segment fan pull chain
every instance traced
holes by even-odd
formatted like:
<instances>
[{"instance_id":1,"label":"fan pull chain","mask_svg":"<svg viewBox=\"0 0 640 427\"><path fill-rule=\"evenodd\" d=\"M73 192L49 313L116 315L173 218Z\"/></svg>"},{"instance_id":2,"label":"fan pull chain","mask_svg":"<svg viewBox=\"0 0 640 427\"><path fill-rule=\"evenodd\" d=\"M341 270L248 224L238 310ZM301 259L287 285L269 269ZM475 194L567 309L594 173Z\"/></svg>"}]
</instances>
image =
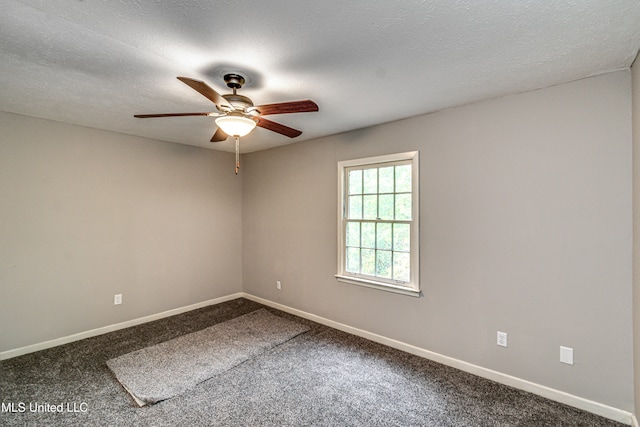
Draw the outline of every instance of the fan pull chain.
<instances>
[{"instance_id":1,"label":"fan pull chain","mask_svg":"<svg viewBox=\"0 0 640 427\"><path fill-rule=\"evenodd\" d=\"M237 136L235 136L235 146L236 162L235 173L237 176L240 167L239 154L239 137Z\"/></svg>"}]
</instances>

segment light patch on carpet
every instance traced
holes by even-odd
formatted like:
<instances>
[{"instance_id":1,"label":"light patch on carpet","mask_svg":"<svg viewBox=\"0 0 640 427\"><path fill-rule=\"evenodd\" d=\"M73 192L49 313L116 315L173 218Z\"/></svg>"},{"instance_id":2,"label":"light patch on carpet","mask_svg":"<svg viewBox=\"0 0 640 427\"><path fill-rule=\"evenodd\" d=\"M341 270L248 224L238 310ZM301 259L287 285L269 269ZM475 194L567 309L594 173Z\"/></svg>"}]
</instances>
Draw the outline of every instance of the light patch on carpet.
<instances>
[{"instance_id":1,"label":"light patch on carpet","mask_svg":"<svg viewBox=\"0 0 640 427\"><path fill-rule=\"evenodd\" d=\"M263 308L247 314L193 333L189 334L108 360L106 363L120 383L130 394L139 406L158 402L184 393L192 389L198 384L247 360L291 339L300 334L309 330L307 326L274 315Z\"/></svg>"}]
</instances>

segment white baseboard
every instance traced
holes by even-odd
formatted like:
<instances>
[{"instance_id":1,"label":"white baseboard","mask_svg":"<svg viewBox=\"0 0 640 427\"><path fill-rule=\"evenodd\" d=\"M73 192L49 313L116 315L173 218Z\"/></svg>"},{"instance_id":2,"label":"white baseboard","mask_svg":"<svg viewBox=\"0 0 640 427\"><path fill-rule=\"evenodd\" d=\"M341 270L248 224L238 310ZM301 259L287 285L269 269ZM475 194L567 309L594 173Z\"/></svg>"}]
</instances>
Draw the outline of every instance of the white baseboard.
<instances>
[{"instance_id":1,"label":"white baseboard","mask_svg":"<svg viewBox=\"0 0 640 427\"><path fill-rule=\"evenodd\" d=\"M54 347L76 341L96 336L149 322L212 305L239 298L244 297L245 293L236 293L230 295L205 301L198 303L158 313L111 325L106 326L51 340L6 351L0 352L0 360L8 359L30 353Z\"/></svg>"},{"instance_id":2,"label":"white baseboard","mask_svg":"<svg viewBox=\"0 0 640 427\"><path fill-rule=\"evenodd\" d=\"M632 413L554 389L489 369L392 339L347 325L258 297L245 293L243 297L270 307L364 338L412 354L503 384L535 394L616 421L635 427L639 427L636 418Z\"/></svg>"},{"instance_id":3,"label":"white baseboard","mask_svg":"<svg viewBox=\"0 0 640 427\"><path fill-rule=\"evenodd\" d=\"M392 339L277 303L244 292L240 292L226 296L119 323L11 350L0 352L0 360L4 360L34 352L130 327L201 308L240 298L245 298L282 311L394 348L488 379L593 413L635 427L640 427L635 416L629 412L570 394L502 373Z\"/></svg>"}]
</instances>

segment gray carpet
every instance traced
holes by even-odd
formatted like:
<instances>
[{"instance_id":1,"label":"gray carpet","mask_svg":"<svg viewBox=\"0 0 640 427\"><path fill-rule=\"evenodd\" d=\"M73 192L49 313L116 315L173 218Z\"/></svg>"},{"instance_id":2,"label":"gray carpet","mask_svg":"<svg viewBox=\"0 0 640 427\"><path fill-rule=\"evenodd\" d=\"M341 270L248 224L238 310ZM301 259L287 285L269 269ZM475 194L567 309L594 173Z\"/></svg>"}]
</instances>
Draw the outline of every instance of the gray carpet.
<instances>
[{"instance_id":1,"label":"gray carpet","mask_svg":"<svg viewBox=\"0 0 640 427\"><path fill-rule=\"evenodd\" d=\"M188 393L140 409L122 388L105 363L109 359L188 334L263 308L258 304L242 298L154 322L0 362L0 390L3 404L25 402L27 411L20 413L0 413L0 425L14 426L87 426L298 426L307 425L330 426L623 426L618 423L518 390L505 386L272 309L267 311L309 326L309 330L199 384ZM29 403L84 404L82 412L29 412Z\"/></svg>"},{"instance_id":2,"label":"gray carpet","mask_svg":"<svg viewBox=\"0 0 640 427\"><path fill-rule=\"evenodd\" d=\"M106 362L118 380L139 406L158 402L188 392L198 384L247 360L291 339L300 334L309 330L309 327L272 314L264 309L261 309L183 336L111 359Z\"/></svg>"}]
</instances>

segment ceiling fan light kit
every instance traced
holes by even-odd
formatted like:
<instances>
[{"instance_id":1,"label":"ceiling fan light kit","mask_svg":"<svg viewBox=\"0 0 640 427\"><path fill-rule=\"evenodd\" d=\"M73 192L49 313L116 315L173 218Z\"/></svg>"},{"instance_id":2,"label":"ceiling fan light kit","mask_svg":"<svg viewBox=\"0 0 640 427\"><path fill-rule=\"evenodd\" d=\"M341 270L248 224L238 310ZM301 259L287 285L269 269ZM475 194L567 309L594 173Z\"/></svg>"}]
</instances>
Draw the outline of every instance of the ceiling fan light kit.
<instances>
[{"instance_id":1,"label":"ceiling fan light kit","mask_svg":"<svg viewBox=\"0 0 640 427\"><path fill-rule=\"evenodd\" d=\"M236 137L243 137L250 133L256 126L256 122L250 119L240 115L230 115L232 114L220 117L215 120L216 124L225 134Z\"/></svg>"},{"instance_id":2,"label":"ceiling fan light kit","mask_svg":"<svg viewBox=\"0 0 640 427\"><path fill-rule=\"evenodd\" d=\"M261 116L276 114L283 114L319 111L316 103L310 100L297 101L269 104L254 106L252 100L247 97L237 94L237 89L241 88L245 81L243 77L237 74L226 74L224 78L226 85L234 92L231 94L221 95L212 88L202 81L186 77L176 77L181 81L200 93L215 104L217 112L179 113L133 115L137 118L192 116L219 116L215 121L218 128L211 139L211 142L218 142L226 140L229 135L235 137L236 165L235 172L238 173L239 167L239 138L247 135L257 126L293 138L298 136L303 132L267 119Z\"/></svg>"}]
</instances>

